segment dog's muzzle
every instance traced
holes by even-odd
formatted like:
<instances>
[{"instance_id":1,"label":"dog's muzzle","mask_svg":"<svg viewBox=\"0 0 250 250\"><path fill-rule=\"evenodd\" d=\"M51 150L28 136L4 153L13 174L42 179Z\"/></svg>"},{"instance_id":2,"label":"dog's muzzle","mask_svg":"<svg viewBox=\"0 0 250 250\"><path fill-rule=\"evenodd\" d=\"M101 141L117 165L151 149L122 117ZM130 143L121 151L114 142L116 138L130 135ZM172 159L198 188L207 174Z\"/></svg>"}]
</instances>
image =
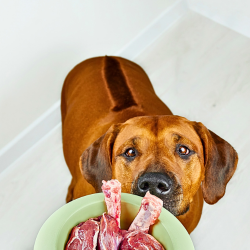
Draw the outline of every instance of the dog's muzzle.
<instances>
[{"instance_id":1,"label":"dog's muzzle","mask_svg":"<svg viewBox=\"0 0 250 250\"><path fill-rule=\"evenodd\" d=\"M183 198L181 186L176 179L173 174L169 173L153 172L146 172L139 177L132 188L132 193L136 195L144 197L147 191L161 199L163 202L163 207L176 216L180 215L184 213L188 210L188 205L183 208L180 207Z\"/></svg>"}]
</instances>

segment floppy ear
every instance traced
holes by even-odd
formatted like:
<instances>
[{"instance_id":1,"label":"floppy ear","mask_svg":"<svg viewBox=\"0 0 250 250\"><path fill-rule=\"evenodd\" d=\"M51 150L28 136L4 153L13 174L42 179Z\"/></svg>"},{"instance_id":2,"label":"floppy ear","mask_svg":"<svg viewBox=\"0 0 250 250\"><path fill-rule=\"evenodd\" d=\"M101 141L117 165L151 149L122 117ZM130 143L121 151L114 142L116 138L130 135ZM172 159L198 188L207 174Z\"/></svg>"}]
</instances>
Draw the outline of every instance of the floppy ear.
<instances>
[{"instance_id":1,"label":"floppy ear","mask_svg":"<svg viewBox=\"0 0 250 250\"><path fill-rule=\"evenodd\" d=\"M112 170L111 166L113 145L116 137L119 131L119 124L111 126L107 132L93 143L85 150L81 156L80 161L80 169L84 177L87 181L89 183L95 188L96 192L101 192L102 180L110 180L112 177Z\"/></svg>"},{"instance_id":2,"label":"floppy ear","mask_svg":"<svg viewBox=\"0 0 250 250\"><path fill-rule=\"evenodd\" d=\"M237 153L233 147L227 142L211 131L210 131L201 123L194 122L194 127L200 138L203 145L204 157L205 174L205 178L202 184L202 188L204 200L209 204L213 204L215 203L224 196L226 187L227 184L233 175L237 167L238 157Z\"/></svg>"}]
</instances>

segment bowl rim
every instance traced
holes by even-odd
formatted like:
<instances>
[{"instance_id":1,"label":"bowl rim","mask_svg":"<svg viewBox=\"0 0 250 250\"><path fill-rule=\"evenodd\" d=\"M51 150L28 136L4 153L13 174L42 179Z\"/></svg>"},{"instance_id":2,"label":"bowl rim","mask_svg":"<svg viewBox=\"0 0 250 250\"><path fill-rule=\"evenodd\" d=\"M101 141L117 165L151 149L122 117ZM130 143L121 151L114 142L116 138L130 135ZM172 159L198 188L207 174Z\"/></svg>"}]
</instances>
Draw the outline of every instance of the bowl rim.
<instances>
[{"instance_id":1,"label":"bowl rim","mask_svg":"<svg viewBox=\"0 0 250 250\"><path fill-rule=\"evenodd\" d=\"M69 216L73 213L75 213L80 209L91 204L102 202L104 201L104 197L103 193L96 193L79 198L71 202L64 205L54 212L45 222L42 226L37 235L34 246L34 250L40 250L44 249L51 250L57 250L58 236L62 228L67 221ZM170 239L171 239L174 250L195 250L191 239L188 233L184 227L177 218L164 208L163 207L160 215L158 220L162 222L162 225L168 233ZM142 197L131 194L125 193L121 193L121 201L140 207L141 203ZM171 225L171 231L169 226L167 225ZM53 230L50 229L53 225Z\"/></svg>"}]
</instances>

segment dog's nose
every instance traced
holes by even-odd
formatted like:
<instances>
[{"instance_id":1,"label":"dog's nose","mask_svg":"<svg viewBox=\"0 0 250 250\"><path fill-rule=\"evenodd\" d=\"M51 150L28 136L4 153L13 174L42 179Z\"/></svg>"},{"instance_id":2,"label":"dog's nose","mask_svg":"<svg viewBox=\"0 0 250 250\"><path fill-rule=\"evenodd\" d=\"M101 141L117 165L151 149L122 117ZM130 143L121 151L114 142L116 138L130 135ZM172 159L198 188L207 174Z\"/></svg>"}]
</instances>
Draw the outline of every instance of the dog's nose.
<instances>
[{"instance_id":1,"label":"dog's nose","mask_svg":"<svg viewBox=\"0 0 250 250\"><path fill-rule=\"evenodd\" d=\"M158 196L165 195L170 192L173 185L173 182L171 178L166 174L154 172L150 172L144 174L139 178L137 187L138 195L143 196L145 195L148 190L151 194Z\"/></svg>"}]
</instances>

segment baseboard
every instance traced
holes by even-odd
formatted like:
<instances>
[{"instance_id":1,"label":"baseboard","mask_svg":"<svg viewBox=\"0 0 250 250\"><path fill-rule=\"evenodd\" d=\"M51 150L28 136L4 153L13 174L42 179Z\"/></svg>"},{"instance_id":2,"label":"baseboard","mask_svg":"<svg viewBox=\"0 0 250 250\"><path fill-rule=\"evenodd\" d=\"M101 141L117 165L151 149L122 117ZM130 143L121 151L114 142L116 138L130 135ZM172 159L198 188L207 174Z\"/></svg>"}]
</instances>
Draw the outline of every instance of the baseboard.
<instances>
[{"instance_id":1,"label":"baseboard","mask_svg":"<svg viewBox=\"0 0 250 250\"><path fill-rule=\"evenodd\" d=\"M250 24L250 18L246 16L245 16L240 12L239 11L223 13L222 12L212 8L202 3L197 3L193 4L189 4L189 8L193 11L206 17L215 22L224 26L241 34L249 38L250 38L250 27L249 22Z\"/></svg>"},{"instance_id":2,"label":"baseboard","mask_svg":"<svg viewBox=\"0 0 250 250\"><path fill-rule=\"evenodd\" d=\"M61 121L60 106L60 99L47 111L40 117L35 121L0 151L0 174L4 171L16 161L45 136L54 128L59 125ZM188 7L185 0L182 0L177 2L169 8L165 10L162 14L143 30L129 43L120 50L115 55L124 57L128 59L132 60L144 50L152 43L174 23L188 11Z\"/></svg>"},{"instance_id":3,"label":"baseboard","mask_svg":"<svg viewBox=\"0 0 250 250\"><path fill-rule=\"evenodd\" d=\"M3 148L0 152L0 173L6 169L13 163L17 160L27 151L33 146L40 140L56 126L61 122L60 107L60 101L57 102L41 116L36 120L21 133L13 140Z\"/></svg>"},{"instance_id":4,"label":"baseboard","mask_svg":"<svg viewBox=\"0 0 250 250\"><path fill-rule=\"evenodd\" d=\"M158 17L150 24L144 29L129 43L119 51L117 53L119 56L132 60L137 56L144 50L169 28L180 18L189 10L188 6L186 1L182 0L177 2L168 8Z\"/></svg>"}]
</instances>

